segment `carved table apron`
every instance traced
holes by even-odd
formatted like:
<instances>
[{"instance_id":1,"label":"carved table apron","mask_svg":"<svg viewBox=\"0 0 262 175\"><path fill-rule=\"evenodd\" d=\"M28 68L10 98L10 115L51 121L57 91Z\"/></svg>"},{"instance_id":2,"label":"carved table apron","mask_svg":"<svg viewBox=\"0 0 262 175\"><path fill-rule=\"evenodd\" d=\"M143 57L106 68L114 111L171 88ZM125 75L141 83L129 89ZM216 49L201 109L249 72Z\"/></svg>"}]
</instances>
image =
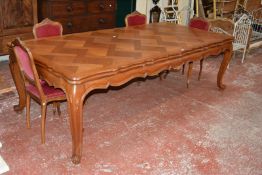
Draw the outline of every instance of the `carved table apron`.
<instances>
[{"instance_id":1,"label":"carved table apron","mask_svg":"<svg viewBox=\"0 0 262 175\"><path fill-rule=\"evenodd\" d=\"M67 96L68 108L70 119L70 124L72 139L72 159L73 163L80 163L82 151L83 139L83 109L82 109L85 96L91 91L95 89L105 89L111 86L119 86L136 77L143 77L156 75L162 71L170 69L191 61L200 60L210 55L217 55L224 52L224 57L221 63L217 78L217 86L221 89L225 88L222 82L223 77L228 64L231 58L232 50L232 37L220 34L193 29L169 23L154 23L146 25L95 31L61 36L35 40L29 40L25 42L26 46L30 49L34 58L39 73L42 78L46 80L49 84L64 90Z\"/></svg>"}]
</instances>

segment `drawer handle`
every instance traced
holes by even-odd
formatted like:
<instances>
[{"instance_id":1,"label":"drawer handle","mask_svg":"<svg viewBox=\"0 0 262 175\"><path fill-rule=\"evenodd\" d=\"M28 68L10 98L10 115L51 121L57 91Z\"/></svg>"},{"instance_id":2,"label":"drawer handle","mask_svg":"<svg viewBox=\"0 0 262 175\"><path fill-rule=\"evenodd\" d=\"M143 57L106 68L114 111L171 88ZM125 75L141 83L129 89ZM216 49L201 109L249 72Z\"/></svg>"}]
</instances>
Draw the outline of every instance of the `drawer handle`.
<instances>
[{"instance_id":1,"label":"drawer handle","mask_svg":"<svg viewBox=\"0 0 262 175\"><path fill-rule=\"evenodd\" d=\"M104 10L105 8L104 4L100 3L99 6L100 10Z\"/></svg>"},{"instance_id":2,"label":"drawer handle","mask_svg":"<svg viewBox=\"0 0 262 175\"><path fill-rule=\"evenodd\" d=\"M104 18L100 18L99 21L100 24L105 24L106 20Z\"/></svg>"},{"instance_id":3,"label":"drawer handle","mask_svg":"<svg viewBox=\"0 0 262 175\"><path fill-rule=\"evenodd\" d=\"M69 13L70 12L72 11L72 7L71 6L67 6L66 9Z\"/></svg>"},{"instance_id":4,"label":"drawer handle","mask_svg":"<svg viewBox=\"0 0 262 175\"><path fill-rule=\"evenodd\" d=\"M70 28L74 25L70 22L68 22L67 25L68 28Z\"/></svg>"}]
</instances>

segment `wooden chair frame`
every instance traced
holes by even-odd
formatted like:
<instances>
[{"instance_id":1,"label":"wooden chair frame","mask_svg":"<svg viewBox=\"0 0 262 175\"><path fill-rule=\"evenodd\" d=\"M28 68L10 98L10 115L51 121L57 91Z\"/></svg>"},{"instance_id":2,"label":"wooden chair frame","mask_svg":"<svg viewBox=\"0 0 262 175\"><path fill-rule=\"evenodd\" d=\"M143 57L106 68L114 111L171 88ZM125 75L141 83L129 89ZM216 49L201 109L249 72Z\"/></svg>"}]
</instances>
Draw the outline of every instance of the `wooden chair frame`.
<instances>
[{"instance_id":1,"label":"wooden chair frame","mask_svg":"<svg viewBox=\"0 0 262 175\"><path fill-rule=\"evenodd\" d=\"M20 69L22 77L24 80L24 82L30 83L36 87L39 93L39 97L38 97L33 94L29 92L31 91L26 90L26 113L27 127L29 128L31 127L30 120L30 104L31 98L32 98L41 105L41 142L45 144L45 135L46 115L46 108L48 103L53 102L57 109L59 115L61 114L60 107L59 103L56 102L61 101L66 101L66 95L62 96L50 98L47 98L42 88L41 81L39 78L39 76L35 66L34 60L30 51L23 43L20 39L15 39L11 44L12 50L11 54L15 57ZM34 80L31 79L24 71L21 65L21 62L19 58L18 60L18 56L14 50L16 46L20 47L21 49L27 53L32 71L33 72Z\"/></svg>"},{"instance_id":2,"label":"wooden chair frame","mask_svg":"<svg viewBox=\"0 0 262 175\"><path fill-rule=\"evenodd\" d=\"M187 88L189 88L189 86L190 78L192 74L193 62L189 62L188 65L187 80ZM190 26L190 23L193 21L191 20L196 20L204 22L207 22L208 23L208 27L207 31L209 31L211 26L209 22L205 19L200 17L194 17L196 18L192 18L189 23ZM203 64L204 59L203 57L200 61L200 68L198 78L199 82L202 74ZM185 63L184 65L183 63L182 74L184 74L185 67Z\"/></svg>"}]
</instances>

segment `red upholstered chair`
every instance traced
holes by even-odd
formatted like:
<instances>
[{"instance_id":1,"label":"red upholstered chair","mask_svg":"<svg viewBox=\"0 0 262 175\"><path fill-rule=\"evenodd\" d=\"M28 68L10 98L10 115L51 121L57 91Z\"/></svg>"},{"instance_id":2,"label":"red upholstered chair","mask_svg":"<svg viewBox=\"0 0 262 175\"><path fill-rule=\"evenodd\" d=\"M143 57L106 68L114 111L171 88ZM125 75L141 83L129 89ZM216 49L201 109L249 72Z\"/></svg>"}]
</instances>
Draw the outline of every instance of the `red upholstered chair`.
<instances>
[{"instance_id":1,"label":"red upholstered chair","mask_svg":"<svg viewBox=\"0 0 262 175\"><path fill-rule=\"evenodd\" d=\"M195 28L206 31L209 31L210 25L208 21L203 18L197 17L193 18L192 18L189 23L189 27L191 28ZM193 62L189 62L188 66L187 79L187 89L189 86L189 81L192 71L193 66ZM202 73L203 63L203 59L201 59L200 62L200 70L199 72L198 79L199 81ZM182 72L184 75L185 64L183 66Z\"/></svg>"},{"instance_id":2,"label":"red upholstered chair","mask_svg":"<svg viewBox=\"0 0 262 175\"><path fill-rule=\"evenodd\" d=\"M53 21L47 18L45 19L39 23L34 25L33 30L33 34L35 38L40 38L53 36L57 36L62 35L63 30L62 25L58 22Z\"/></svg>"},{"instance_id":3,"label":"red upholstered chair","mask_svg":"<svg viewBox=\"0 0 262 175\"><path fill-rule=\"evenodd\" d=\"M210 26L209 22L203 18L197 17L193 18L192 18L189 23L189 27L194 28L195 28L203 30L208 31Z\"/></svg>"},{"instance_id":4,"label":"red upholstered chair","mask_svg":"<svg viewBox=\"0 0 262 175\"><path fill-rule=\"evenodd\" d=\"M132 12L133 13L127 15L125 18L125 22L126 26L130 26L141 25L146 24L146 15L139 13L141 12L136 11Z\"/></svg>"},{"instance_id":5,"label":"red upholstered chair","mask_svg":"<svg viewBox=\"0 0 262 175\"><path fill-rule=\"evenodd\" d=\"M25 46L20 39L17 39L12 42L12 52L17 60L18 63L22 74L24 79L26 83L26 111L27 127L30 128L30 102L31 98L32 98L38 102L41 106L41 142L45 144L45 134L46 112L46 108L48 103L53 102L63 101L67 99L64 93L61 89L54 88L53 86L49 86L45 81L40 79L35 66L34 60L31 53L28 48L25 47ZM61 114L59 104L58 102L57 109L59 115Z\"/></svg>"}]
</instances>

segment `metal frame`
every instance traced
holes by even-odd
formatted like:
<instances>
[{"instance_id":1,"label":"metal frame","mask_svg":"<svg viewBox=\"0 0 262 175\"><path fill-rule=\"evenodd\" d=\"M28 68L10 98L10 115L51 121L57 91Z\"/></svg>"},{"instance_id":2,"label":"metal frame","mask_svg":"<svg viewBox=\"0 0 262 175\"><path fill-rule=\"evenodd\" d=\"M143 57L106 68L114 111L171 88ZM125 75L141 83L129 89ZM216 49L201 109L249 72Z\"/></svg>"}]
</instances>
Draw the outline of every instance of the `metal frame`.
<instances>
[{"instance_id":1,"label":"metal frame","mask_svg":"<svg viewBox=\"0 0 262 175\"><path fill-rule=\"evenodd\" d=\"M246 53L247 50L250 37L251 25L251 21L249 16L245 14L243 14L240 18L234 25L234 30L233 34L234 38L233 45L233 51L242 50L243 48L243 54L241 62L243 63L244 59L245 59Z\"/></svg>"}]
</instances>

